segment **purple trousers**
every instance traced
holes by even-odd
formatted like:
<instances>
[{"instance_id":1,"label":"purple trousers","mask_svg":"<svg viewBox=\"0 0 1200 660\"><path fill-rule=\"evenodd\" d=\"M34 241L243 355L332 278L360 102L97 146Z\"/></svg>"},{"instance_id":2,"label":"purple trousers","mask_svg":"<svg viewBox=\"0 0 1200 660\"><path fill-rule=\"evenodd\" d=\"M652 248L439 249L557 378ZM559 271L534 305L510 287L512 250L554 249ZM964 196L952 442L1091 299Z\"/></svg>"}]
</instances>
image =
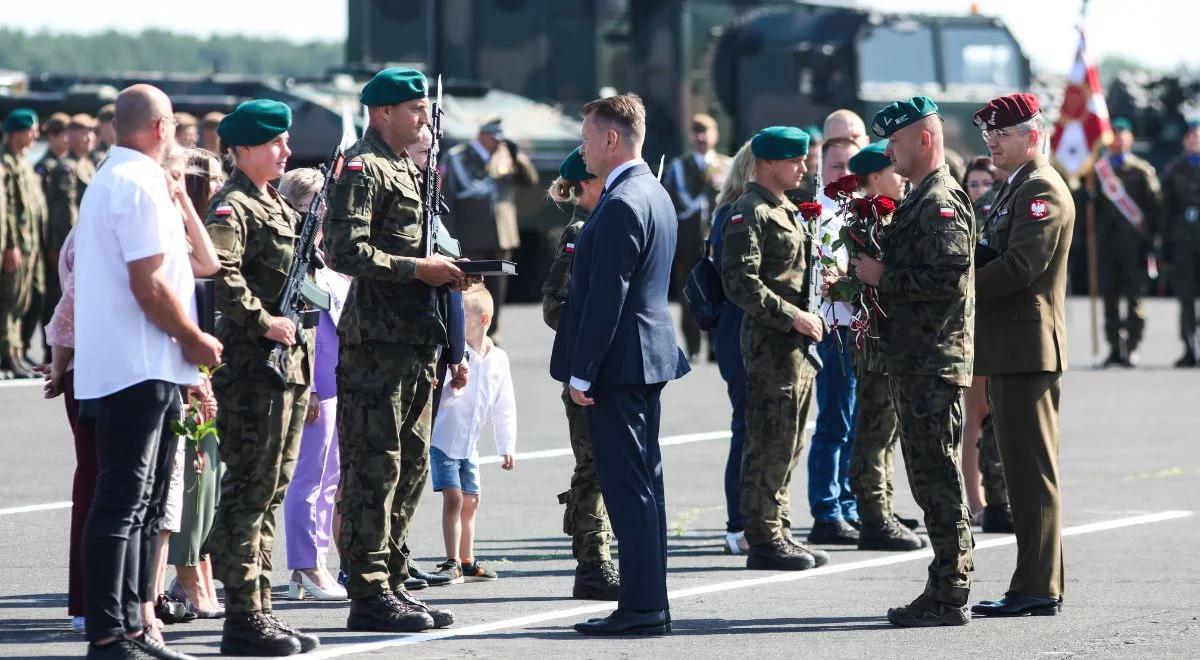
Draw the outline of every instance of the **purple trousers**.
<instances>
[{"instance_id":1,"label":"purple trousers","mask_svg":"<svg viewBox=\"0 0 1200 660\"><path fill-rule=\"evenodd\" d=\"M284 499L284 518L288 565L289 570L308 569L323 565L330 545L336 493L340 475L340 467L336 418L337 396L319 401L319 418L304 428L294 472Z\"/></svg>"}]
</instances>

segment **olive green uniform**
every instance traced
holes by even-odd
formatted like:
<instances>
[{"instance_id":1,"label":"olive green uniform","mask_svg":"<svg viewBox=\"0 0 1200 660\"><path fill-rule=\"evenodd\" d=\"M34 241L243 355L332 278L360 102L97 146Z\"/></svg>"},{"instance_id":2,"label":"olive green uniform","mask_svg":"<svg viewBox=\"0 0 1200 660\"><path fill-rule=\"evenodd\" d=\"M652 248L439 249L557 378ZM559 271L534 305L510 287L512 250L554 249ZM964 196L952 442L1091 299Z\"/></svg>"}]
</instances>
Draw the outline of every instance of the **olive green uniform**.
<instances>
[{"instance_id":1,"label":"olive green uniform","mask_svg":"<svg viewBox=\"0 0 1200 660\"><path fill-rule=\"evenodd\" d=\"M1193 353L1200 353L1197 337L1196 310L1197 284L1200 280L1200 158L1183 156L1170 163L1165 169L1162 180L1165 225L1163 235L1164 245L1168 247L1171 254L1171 282L1180 303L1180 335L1184 342L1192 348Z\"/></svg>"},{"instance_id":2,"label":"olive green uniform","mask_svg":"<svg viewBox=\"0 0 1200 660\"><path fill-rule=\"evenodd\" d=\"M409 576L403 547L427 477L434 371L438 346L446 344L446 332L430 296L430 287L415 277L425 241L418 170L412 160L393 151L377 131L371 129L346 152L347 165L334 185L323 241L326 262L334 269L354 278L339 324L338 425L342 473L339 509L343 519L337 543L351 599L367 598L387 589L399 589Z\"/></svg>"},{"instance_id":3,"label":"olive green uniform","mask_svg":"<svg viewBox=\"0 0 1200 660\"><path fill-rule=\"evenodd\" d=\"M30 307L38 277L42 238L46 222L46 207L40 179L25 158L12 152L6 144L0 146L0 166L4 171L4 192L7 210L7 229L3 246L4 250L17 249L22 257L22 264L13 272L5 273L0 288L0 343L0 350L6 355L20 354L25 348L21 335L21 322Z\"/></svg>"},{"instance_id":4,"label":"olive green uniform","mask_svg":"<svg viewBox=\"0 0 1200 660\"><path fill-rule=\"evenodd\" d=\"M869 365L869 353L872 347L868 344L861 348L851 348L856 378L855 397L854 441L851 445L851 455L848 471L852 491L857 501L860 519L867 525L879 525L893 516L893 492L894 455L898 437L898 425L887 376Z\"/></svg>"},{"instance_id":5,"label":"olive green uniform","mask_svg":"<svg viewBox=\"0 0 1200 660\"><path fill-rule=\"evenodd\" d=\"M220 488L220 501L205 549L213 556L214 576L224 583L227 610L234 613L271 609L271 579L275 515L293 473L308 403L313 335L311 330L301 331L302 340L287 350L287 370L283 386L266 364L273 342L264 338L273 317L282 315L277 306L294 256L301 217L273 187L262 192L238 169L211 200L205 223L221 267L214 279L216 308L220 314L215 333L224 345L223 366L215 372L212 381L218 405L217 426L225 469Z\"/></svg>"},{"instance_id":6,"label":"olive green uniform","mask_svg":"<svg viewBox=\"0 0 1200 660\"><path fill-rule=\"evenodd\" d=\"M1008 591L1031 596L1060 597L1063 592L1063 573L1058 458L1058 425L1061 378L1067 364L1066 330L1064 313L1069 252L1076 213L1071 195L1061 176L1040 156L1019 168L1011 182L1004 184L994 204L981 242L1000 256L980 266L976 275L976 295L979 302L976 373L989 378L990 407L1007 483L1017 543L1017 565Z\"/></svg>"},{"instance_id":7,"label":"olive green uniform","mask_svg":"<svg viewBox=\"0 0 1200 660\"><path fill-rule=\"evenodd\" d=\"M982 421L978 450L978 466L980 471L985 503L989 505L1008 505L1008 498L1002 463L996 441L994 424L989 412ZM994 203L1001 184L997 183L977 199L973 205L977 235L982 238L988 215Z\"/></svg>"},{"instance_id":8,"label":"olive green uniform","mask_svg":"<svg viewBox=\"0 0 1200 660\"><path fill-rule=\"evenodd\" d=\"M1105 337L1111 347L1116 348L1124 344L1130 352L1137 348L1144 334L1145 320L1142 298L1147 279L1147 252L1158 229L1162 197L1154 167L1134 154L1125 154L1122 163L1113 168L1128 194L1142 212L1144 233L1138 231L1102 192L1096 192L1097 264L1100 293L1103 297ZM1120 305L1122 298L1127 303L1126 317L1122 318Z\"/></svg>"},{"instance_id":9,"label":"olive green uniform","mask_svg":"<svg viewBox=\"0 0 1200 660\"><path fill-rule=\"evenodd\" d=\"M563 523L563 532L572 537L572 555L580 563L594 563L611 560L610 546L612 535L611 526L600 489L585 408L571 401L568 387L564 385L562 398L567 416L571 447L575 458L575 465L570 484L570 489L558 495L559 503L566 506ZM543 319L550 328L557 330L561 311L569 295L574 242L588 216L576 206L571 221L563 231L549 274L542 290Z\"/></svg>"},{"instance_id":10,"label":"olive green uniform","mask_svg":"<svg viewBox=\"0 0 1200 660\"><path fill-rule=\"evenodd\" d=\"M969 592L973 542L959 465L962 437L961 394L972 378L974 309L973 275L974 223L970 200L944 164L921 180L899 206L880 236L884 267L878 286L879 298L886 317L881 320L878 363L871 365L887 374L898 421L900 440L912 493L922 509L934 554L924 593L935 601L964 606Z\"/></svg>"},{"instance_id":11,"label":"olive green uniform","mask_svg":"<svg viewBox=\"0 0 1200 660\"><path fill-rule=\"evenodd\" d=\"M803 432L811 404L816 370L805 354L810 340L792 328L795 318L807 305L805 274L811 235L797 215L797 208L786 198L781 199L752 181L735 203L723 232L722 277L727 299L746 311L741 330L741 351L747 374L746 432L741 475L741 508L747 542L753 545L767 544L787 534L790 481L803 448Z\"/></svg>"}]
</instances>

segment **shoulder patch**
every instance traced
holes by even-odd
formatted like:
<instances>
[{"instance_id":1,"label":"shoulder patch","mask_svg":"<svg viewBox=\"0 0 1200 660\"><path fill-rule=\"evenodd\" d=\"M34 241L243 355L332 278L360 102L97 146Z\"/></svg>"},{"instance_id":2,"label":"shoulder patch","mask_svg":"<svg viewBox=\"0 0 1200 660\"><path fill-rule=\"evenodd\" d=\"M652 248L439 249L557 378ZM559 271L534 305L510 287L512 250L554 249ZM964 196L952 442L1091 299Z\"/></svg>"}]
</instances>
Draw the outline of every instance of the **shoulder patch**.
<instances>
[{"instance_id":1,"label":"shoulder patch","mask_svg":"<svg viewBox=\"0 0 1200 660\"><path fill-rule=\"evenodd\" d=\"M223 204L216 207L213 212L215 217L230 217L233 213L233 206L229 204Z\"/></svg>"},{"instance_id":2,"label":"shoulder patch","mask_svg":"<svg viewBox=\"0 0 1200 660\"><path fill-rule=\"evenodd\" d=\"M566 243L564 247L564 252L567 254L573 254L575 250L575 245L572 241L572 243Z\"/></svg>"},{"instance_id":3,"label":"shoulder patch","mask_svg":"<svg viewBox=\"0 0 1200 660\"><path fill-rule=\"evenodd\" d=\"M955 214L954 209L948 206L939 206L939 217L944 218L953 218Z\"/></svg>"},{"instance_id":4,"label":"shoulder patch","mask_svg":"<svg viewBox=\"0 0 1200 660\"><path fill-rule=\"evenodd\" d=\"M732 215L729 220L730 224L740 224L744 222L744 218L743 213L738 212Z\"/></svg>"},{"instance_id":5,"label":"shoulder patch","mask_svg":"<svg viewBox=\"0 0 1200 660\"><path fill-rule=\"evenodd\" d=\"M364 166L363 160L359 157L355 157L346 163L345 167L347 170L357 172L362 170Z\"/></svg>"},{"instance_id":6,"label":"shoulder patch","mask_svg":"<svg viewBox=\"0 0 1200 660\"><path fill-rule=\"evenodd\" d=\"M1029 211L1032 218L1040 220L1047 217L1049 209L1047 202L1039 199L1034 199L1030 204Z\"/></svg>"}]
</instances>

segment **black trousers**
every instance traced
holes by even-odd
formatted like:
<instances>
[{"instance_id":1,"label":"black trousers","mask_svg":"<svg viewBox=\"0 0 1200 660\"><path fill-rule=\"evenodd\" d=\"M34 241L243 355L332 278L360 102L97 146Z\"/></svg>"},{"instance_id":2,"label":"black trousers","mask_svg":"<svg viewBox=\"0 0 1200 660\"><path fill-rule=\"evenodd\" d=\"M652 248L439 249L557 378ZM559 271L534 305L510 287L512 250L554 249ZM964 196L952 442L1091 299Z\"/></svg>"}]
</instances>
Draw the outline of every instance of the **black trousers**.
<instances>
[{"instance_id":1,"label":"black trousers","mask_svg":"<svg viewBox=\"0 0 1200 660\"><path fill-rule=\"evenodd\" d=\"M140 605L153 595L154 540L160 530L177 440L170 428L169 420L178 419L181 407L178 384L149 379L86 404L94 416L98 467L96 489L84 533L85 598L88 641L140 631L143 626Z\"/></svg>"},{"instance_id":2,"label":"black trousers","mask_svg":"<svg viewBox=\"0 0 1200 660\"><path fill-rule=\"evenodd\" d=\"M588 393L596 403L587 408L588 423L593 443L597 473L613 531L619 542L619 570L621 583L618 602L619 609L647 611L668 609L666 578L667 548L664 484L659 440L660 398L664 383L645 385L594 384Z\"/></svg>"}]
</instances>

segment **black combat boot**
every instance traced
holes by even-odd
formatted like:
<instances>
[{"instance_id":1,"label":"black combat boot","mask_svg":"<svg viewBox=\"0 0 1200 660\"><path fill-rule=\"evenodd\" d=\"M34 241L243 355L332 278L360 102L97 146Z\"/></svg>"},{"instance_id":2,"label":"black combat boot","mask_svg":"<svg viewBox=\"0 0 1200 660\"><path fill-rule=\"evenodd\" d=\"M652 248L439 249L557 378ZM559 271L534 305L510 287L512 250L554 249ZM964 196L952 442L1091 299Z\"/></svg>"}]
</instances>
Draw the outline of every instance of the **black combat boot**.
<instances>
[{"instance_id":1,"label":"black combat boot","mask_svg":"<svg viewBox=\"0 0 1200 660\"><path fill-rule=\"evenodd\" d=\"M1014 533L1012 513L1009 504L998 504L996 505L986 505L983 513L981 523L981 529L983 533Z\"/></svg>"},{"instance_id":2,"label":"black combat boot","mask_svg":"<svg viewBox=\"0 0 1200 660\"><path fill-rule=\"evenodd\" d=\"M965 606L959 606L934 600L923 594L907 605L889 609L887 616L889 622L900 627L927 627L967 625L971 618Z\"/></svg>"},{"instance_id":3,"label":"black combat boot","mask_svg":"<svg viewBox=\"0 0 1200 660\"><path fill-rule=\"evenodd\" d=\"M829 556L827 552L801 544L790 534L790 530L785 530L784 540L801 552L813 557L815 564L818 568L827 564L829 560Z\"/></svg>"},{"instance_id":4,"label":"black combat boot","mask_svg":"<svg viewBox=\"0 0 1200 660\"><path fill-rule=\"evenodd\" d=\"M302 652L306 653L312 651L320 646L320 639L315 635L303 633L287 624L274 615L273 610L263 610L263 613L277 630L297 640L301 646Z\"/></svg>"},{"instance_id":5,"label":"black combat boot","mask_svg":"<svg viewBox=\"0 0 1200 660\"><path fill-rule=\"evenodd\" d=\"M1174 368L1189 368L1196 367L1198 364L1196 351L1190 343L1185 346L1185 351L1182 356L1174 364Z\"/></svg>"},{"instance_id":6,"label":"black combat boot","mask_svg":"<svg viewBox=\"0 0 1200 660\"><path fill-rule=\"evenodd\" d=\"M766 543L751 545L747 558L746 567L750 569L761 570L788 570L793 571L808 570L818 565L813 555L801 549L798 544L794 545L785 538L780 537Z\"/></svg>"},{"instance_id":7,"label":"black combat boot","mask_svg":"<svg viewBox=\"0 0 1200 660\"><path fill-rule=\"evenodd\" d=\"M889 518L880 523L864 523L858 544L858 549L865 550L906 551L917 550L927 546L928 542L923 536L916 534L893 518Z\"/></svg>"},{"instance_id":8,"label":"black combat boot","mask_svg":"<svg viewBox=\"0 0 1200 660\"><path fill-rule=\"evenodd\" d=\"M831 521L815 521L807 537L808 543L823 545L856 545L859 540L859 532L853 526L841 519Z\"/></svg>"},{"instance_id":9,"label":"black combat boot","mask_svg":"<svg viewBox=\"0 0 1200 660\"><path fill-rule=\"evenodd\" d=\"M900 524L914 531L920 526L920 519L903 517L894 513L893 518Z\"/></svg>"},{"instance_id":10,"label":"black combat boot","mask_svg":"<svg viewBox=\"0 0 1200 660\"><path fill-rule=\"evenodd\" d=\"M418 632L434 628L435 622L431 616L399 601L390 590L386 589L372 596L352 600L347 625L348 629L354 631L393 632Z\"/></svg>"},{"instance_id":11,"label":"black combat boot","mask_svg":"<svg viewBox=\"0 0 1200 660\"><path fill-rule=\"evenodd\" d=\"M598 562L578 562L576 569L573 590L573 598L579 599L617 601L620 585L619 573L611 560Z\"/></svg>"},{"instance_id":12,"label":"black combat boot","mask_svg":"<svg viewBox=\"0 0 1200 660\"><path fill-rule=\"evenodd\" d=\"M432 607L413 596L404 589L397 589L392 592L401 604L409 606L418 612L422 612L428 615L433 620L435 628L444 628L454 623L455 618L453 612L448 609L441 609Z\"/></svg>"},{"instance_id":13,"label":"black combat boot","mask_svg":"<svg viewBox=\"0 0 1200 660\"><path fill-rule=\"evenodd\" d=\"M266 656L286 656L301 653L302 647L299 641L277 629L273 622L259 610L251 612L227 612L223 627L223 633L220 648L221 655L268 657Z\"/></svg>"}]
</instances>

